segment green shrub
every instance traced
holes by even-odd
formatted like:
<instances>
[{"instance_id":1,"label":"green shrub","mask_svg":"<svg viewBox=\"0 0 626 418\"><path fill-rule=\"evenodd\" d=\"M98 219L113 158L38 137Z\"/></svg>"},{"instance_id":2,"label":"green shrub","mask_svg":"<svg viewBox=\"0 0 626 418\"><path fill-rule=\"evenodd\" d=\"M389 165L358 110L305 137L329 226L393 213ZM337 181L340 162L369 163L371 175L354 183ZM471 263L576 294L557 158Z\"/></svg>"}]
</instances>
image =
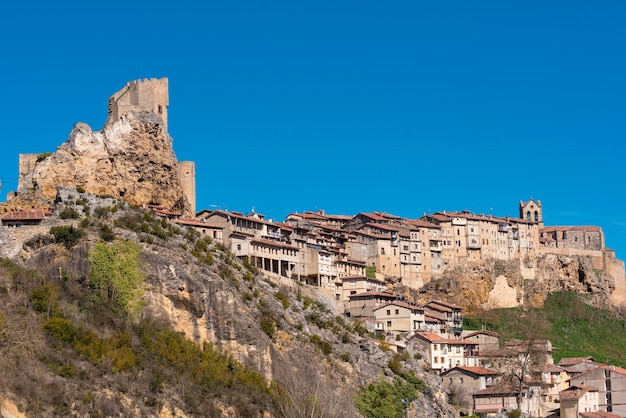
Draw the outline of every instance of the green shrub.
<instances>
[{"instance_id":1,"label":"green shrub","mask_svg":"<svg viewBox=\"0 0 626 418\"><path fill-rule=\"evenodd\" d=\"M115 235L109 225L105 224L103 224L100 229L100 237L103 241L107 242L111 242L115 239Z\"/></svg>"},{"instance_id":2,"label":"green shrub","mask_svg":"<svg viewBox=\"0 0 626 418\"><path fill-rule=\"evenodd\" d=\"M77 186L76 189L77 192L82 194L83 193L87 192L86 191L83 187L79 186Z\"/></svg>"},{"instance_id":3,"label":"green shrub","mask_svg":"<svg viewBox=\"0 0 626 418\"><path fill-rule=\"evenodd\" d=\"M365 387L355 400L355 405L358 411L366 418L403 418L405 415L405 409L409 403L416 399L418 395L418 390L414 385L401 379L396 378L392 384L384 380L372 383Z\"/></svg>"},{"instance_id":4,"label":"green shrub","mask_svg":"<svg viewBox=\"0 0 626 418\"><path fill-rule=\"evenodd\" d=\"M261 319L260 323L262 331L271 338L273 338L277 330L276 323L273 318L268 315L264 315Z\"/></svg>"},{"instance_id":5,"label":"green shrub","mask_svg":"<svg viewBox=\"0 0 626 418\"><path fill-rule=\"evenodd\" d=\"M56 317L54 317L47 320L44 324L44 330L46 331L58 340L63 341L69 343L73 342L77 332L71 321L67 319Z\"/></svg>"},{"instance_id":6,"label":"green shrub","mask_svg":"<svg viewBox=\"0 0 626 418\"><path fill-rule=\"evenodd\" d=\"M42 313L47 313L48 317L54 316L58 309L58 297L56 289L48 284L34 289L30 292L30 300L35 311Z\"/></svg>"},{"instance_id":7,"label":"green shrub","mask_svg":"<svg viewBox=\"0 0 626 418\"><path fill-rule=\"evenodd\" d=\"M68 250L75 246L80 239L84 236L84 231L76 228L72 225L68 226L56 226L51 228L50 233L55 236L55 241L60 244L64 245Z\"/></svg>"},{"instance_id":8,"label":"green shrub","mask_svg":"<svg viewBox=\"0 0 626 418\"><path fill-rule=\"evenodd\" d=\"M89 259L91 266L90 284L99 292L101 297L112 301L127 314L133 315L142 307L141 300L145 286L145 277L141 269L139 257L141 250L139 246L131 241L118 239L108 244L103 241L98 241L89 253Z\"/></svg>"},{"instance_id":9,"label":"green shrub","mask_svg":"<svg viewBox=\"0 0 626 418\"><path fill-rule=\"evenodd\" d=\"M80 215L74 208L66 207L63 211L59 213L59 217L62 219L76 219L80 218Z\"/></svg>"},{"instance_id":10,"label":"green shrub","mask_svg":"<svg viewBox=\"0 0 626 418\"><path fill-rule=\"evenodd\" d=\"M47 158L52 155L52 152L45 152L38 155L36 161L39 162L43 161Z\"/></svg>"},{"instance_id":11,"label":"green shrub","mask_svg":"<svg viewBox=\"0 0 626 418\"><path fill-rule=\"evenodd\" d=\"M289 296L284 292L279 290L279 291L275 293L275 297L280 300L284 309L287 309L290 305L289 300Z\"/></svg>"}]
</instances>

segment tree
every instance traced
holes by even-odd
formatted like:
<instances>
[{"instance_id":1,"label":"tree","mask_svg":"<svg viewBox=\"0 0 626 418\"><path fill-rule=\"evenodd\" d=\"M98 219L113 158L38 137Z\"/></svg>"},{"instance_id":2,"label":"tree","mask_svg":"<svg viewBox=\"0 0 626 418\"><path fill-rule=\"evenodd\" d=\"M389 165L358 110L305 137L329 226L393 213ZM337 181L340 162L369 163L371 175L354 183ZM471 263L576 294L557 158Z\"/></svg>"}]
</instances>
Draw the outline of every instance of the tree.
<instances>
[{"instance_id":1,"label":"tree","mask_svg":"<svg viewBox=\"0 0 626 418\"><path fill-rule=\"evenodd\" d=\"M521 314L519 322L502 336L505 337L516 337L505 343L504 355L506 359L505 366L507 370L503 370L503 375L508 375L510 381L517 389L517 402L518 408L521 408L524 384L528 381L532 381L534 370L545 365L552 352L551 344L547 337L549 336L551 325L545 317L535 310L530 310Z\"/></svg>"},{"instance_id":2,"label":"tree","mask_svg":"<svg viewBox=\"0 0 626 418\"><path fill-rule=\"evenodd\" d=\"M145 277L141 269L139 258L141 250L139 246L130 240L117 239L110 243L106 243L102 240L97 242L94 247L89 253L89 260L91 264L90 282L93 288L103 297L113 302L127 314L134 315L141 307L141 297L145 289Z\"/></svg>"}]
</instances>

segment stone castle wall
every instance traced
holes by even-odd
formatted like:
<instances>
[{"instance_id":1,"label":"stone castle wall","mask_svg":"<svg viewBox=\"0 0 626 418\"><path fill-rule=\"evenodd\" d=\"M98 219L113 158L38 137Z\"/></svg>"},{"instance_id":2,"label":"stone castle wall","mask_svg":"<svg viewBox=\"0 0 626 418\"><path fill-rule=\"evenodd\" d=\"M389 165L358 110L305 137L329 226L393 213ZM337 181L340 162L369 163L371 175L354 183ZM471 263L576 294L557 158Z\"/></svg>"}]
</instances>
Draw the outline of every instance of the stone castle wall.
<instances>
[{"instance_id":1,"label":"stone castle wall","mask_svg":"<svg viewBox=\"0 0 626 418\"><path fill-rule=\"evenodd\" d=\"M190 206L191 213L195 215L197 211L196 204L196 190L195 179L196 175L195 170L195 163L192 161L180 161L179 164L179 173L183 192L187 199Z\"/></svg>"},{"instance_id":2,"label":"stone castle wall","mask_svg":"<svg viewBox=\"0 0 626 418\"><path fill-rule=\"evenodd\" d=\"M106 124L112 123L120 119L126 114L132 111L149 112L153 112L162 117L165 129L167 132L169 99L168 90L168 78L163 78L159 79L153 78L152 79L136 80L128 82L125 87L109 98L108 105L108 118Z\"/></svg>"},{"instance_id":3,"label":"stone castle wall","mask_svg":"<svg viewBox=\"0 0 626 418\"><path fill-rule=\"evenodd\" d=\"M29 175L34 170L37 159L40 154L19 154L19 167L18 190L17 188L18 193L22 193L33 187L32 181Z\"/></svg>"}]
</instances>

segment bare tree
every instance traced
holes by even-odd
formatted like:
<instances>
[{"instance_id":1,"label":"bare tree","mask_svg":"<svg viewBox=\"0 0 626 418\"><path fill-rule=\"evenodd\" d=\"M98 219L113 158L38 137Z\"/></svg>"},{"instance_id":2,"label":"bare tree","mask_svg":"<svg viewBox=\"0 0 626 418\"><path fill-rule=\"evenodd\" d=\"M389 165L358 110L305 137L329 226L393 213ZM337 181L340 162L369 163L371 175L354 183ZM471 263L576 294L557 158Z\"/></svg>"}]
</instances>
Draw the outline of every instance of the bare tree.
<instances>
[{"instance_id":1,"label":"bare tree","mask_svg":"<svg viewBox=\"0 0 626 418\"><path fill-rule=\"evenodd\" d=\"M335 376L334 379L324 379L324 373L323 366L318 366L306 361L301 360L298 369L294 368L290 370L283 370L276 378L277 383L274 388L277 401L278 412L285 418L323 418L358 417L353 405L349 391L336 380L341 378Z\"/></svg>"}]
</instances>

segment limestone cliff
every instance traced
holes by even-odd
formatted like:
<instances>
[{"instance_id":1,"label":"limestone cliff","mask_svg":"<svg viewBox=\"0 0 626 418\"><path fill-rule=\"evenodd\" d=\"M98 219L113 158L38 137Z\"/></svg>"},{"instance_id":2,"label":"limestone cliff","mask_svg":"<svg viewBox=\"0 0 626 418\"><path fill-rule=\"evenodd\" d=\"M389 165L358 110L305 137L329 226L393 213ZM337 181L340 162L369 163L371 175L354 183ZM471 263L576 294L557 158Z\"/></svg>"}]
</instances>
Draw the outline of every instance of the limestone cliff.
<instances>
[{"instance_id":1,"label":"limestone cliff","mask_svg":"<svg viewBox=\"0 0 626 418\"><path fill-rule=\"evenodd\" d=\"M182 188L178 162L172 147L172 139L166 131L161 116L151 112L130 112L114 122L108 124L100 131L95 132L85 123L76 124L66 142L59 147L56 152L35 162L34 169L20 179L19 195L23 196L29 191L35 191L48 200L54 200L59 185L73 186L93 194L118 198L134 205L158 204L168 208L190 214L190 206Z\"/></svg>"},{"instance_id":2,"label":"limestone cliff","mask_svg":"<svg viewBox=\"0 0 626 418\"><path fill-rule=\"evenodd\" d=\"M480 262L470 262L460 263L448 269L442 278L429 283L417 292L413 292L413 298L423 302L438 298L453 301L462 306L470 313L480 309L501 308L524 306L538 307L542 305L548 293L563 290L592 294L597 305L606 306L616 287L616 281L614 277L595 267L590 257L579 255L569 255L547 253L535 259L530 258L507 261L492 259Z\"/></svg>"}]
</instances>

